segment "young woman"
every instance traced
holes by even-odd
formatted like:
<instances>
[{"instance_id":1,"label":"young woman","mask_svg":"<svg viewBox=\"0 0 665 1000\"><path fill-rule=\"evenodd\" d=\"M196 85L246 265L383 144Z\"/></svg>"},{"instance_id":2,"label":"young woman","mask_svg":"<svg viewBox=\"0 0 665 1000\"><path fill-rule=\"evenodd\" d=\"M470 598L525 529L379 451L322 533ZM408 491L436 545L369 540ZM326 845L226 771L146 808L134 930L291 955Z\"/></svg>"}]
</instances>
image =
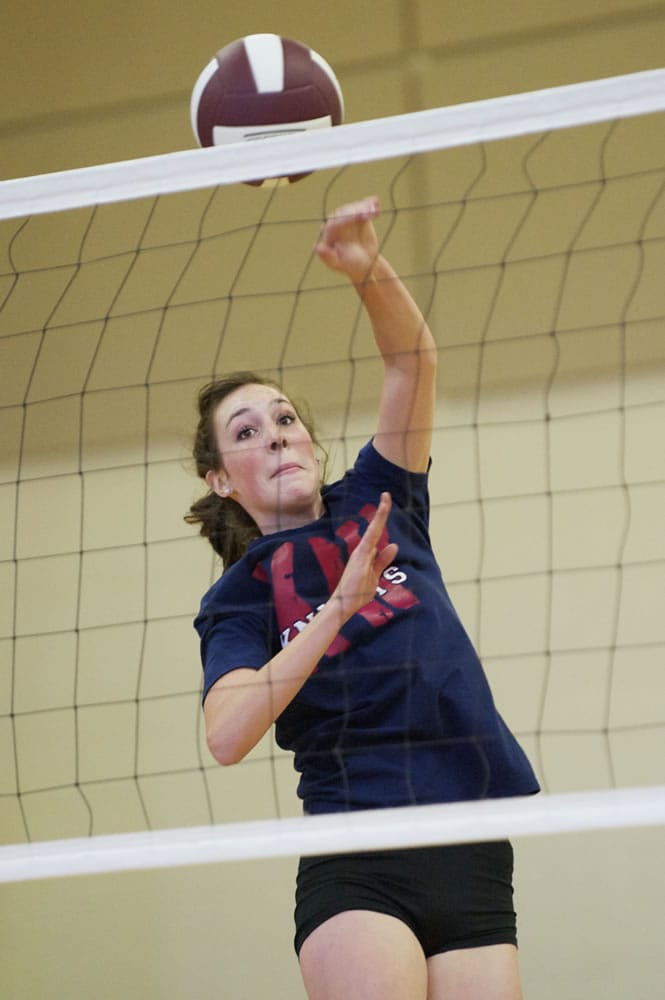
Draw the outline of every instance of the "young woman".
<instances>
[{"instance_id":1,"label":"young woman","mask_svg":"<svg viewBox=\"0 0 665 1000\"><path fill-rule=\"evenodd\" d=\"M496 711L482 668L446 592L429 540L427 480L435 393L436 351L432 335L408 291L379 252L373 221L379 210L376 198L369 198L336 211L324 224L315 250L325 265L349 277L366 308L385 367L376 431L341 481L323 487L313 436L292 403L276 385L244 372L206 387L200 395L200 418L194 453L210 491L188 514L224 559L224 573L203 600L197 622L204 668L204 711L209 749L222 765L240 761L275 722L278 744L294 751L305 812L309 813L531 794L539 789L528 761ZM512 895L512 849L506 842L310 858L300 862L296 900L296 948L310 1000L516 1000L521 996Z\"/></svg>"}]
</instances>

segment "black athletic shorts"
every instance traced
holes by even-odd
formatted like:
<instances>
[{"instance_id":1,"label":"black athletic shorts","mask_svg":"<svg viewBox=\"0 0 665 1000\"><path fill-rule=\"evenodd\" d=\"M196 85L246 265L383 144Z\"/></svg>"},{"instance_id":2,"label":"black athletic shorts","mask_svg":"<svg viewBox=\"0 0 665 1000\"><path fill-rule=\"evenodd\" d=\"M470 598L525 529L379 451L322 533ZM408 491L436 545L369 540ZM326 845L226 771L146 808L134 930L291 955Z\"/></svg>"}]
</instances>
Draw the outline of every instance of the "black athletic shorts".
<instances>
[{"instance_id":1,"label":"black athletic shorts","mask_svg":"<svg viewBox=\"0 0 665 1000\"><path fill-rule=\"evenodd\" d=\"M516 917L513 907L513 851L509 841L442 846L338 855L327 855L301 859L297 878L295 915L296 931L294 944L297 954L310 933L329 918L346 910L368 910L391 915L405 922L417 937L427 958L449 950L504 943L517 944Z\"/></svg>"}]
</instances>

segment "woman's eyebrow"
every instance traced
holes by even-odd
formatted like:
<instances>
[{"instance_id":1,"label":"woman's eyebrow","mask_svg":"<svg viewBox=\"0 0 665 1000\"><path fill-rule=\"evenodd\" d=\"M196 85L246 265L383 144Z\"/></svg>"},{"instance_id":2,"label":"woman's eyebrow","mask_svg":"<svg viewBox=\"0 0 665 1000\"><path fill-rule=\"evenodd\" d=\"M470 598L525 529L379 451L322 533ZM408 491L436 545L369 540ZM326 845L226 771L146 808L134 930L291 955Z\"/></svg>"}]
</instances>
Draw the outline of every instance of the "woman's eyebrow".
<instances>
[{"instance_id":1,"label":"woman's eyebrow","mask_svg":"<svg viewBox=\"0 0 665 1000\"><path fill-rule=\"evenodd\" d=\"M239 408L232 413L227 420L226 424L227 428L235 418L251 410L250 406L245 406ZM291 405L288 399L284 397L277 397L269 401L269 405L272 406L282 404L286 404Z\"/></svg>"},{"instance_id":2,"label":"woman's eyebrow","mask_svg":"<svg viewBox=\"0 0 665 1000\"><path fill-rule=\"evenodd\" d=\"M242 407L231 413L226 423L227 428L235 418L249 411L250 407L244 406L246 407Z\"/></svg>"}]
</instances>

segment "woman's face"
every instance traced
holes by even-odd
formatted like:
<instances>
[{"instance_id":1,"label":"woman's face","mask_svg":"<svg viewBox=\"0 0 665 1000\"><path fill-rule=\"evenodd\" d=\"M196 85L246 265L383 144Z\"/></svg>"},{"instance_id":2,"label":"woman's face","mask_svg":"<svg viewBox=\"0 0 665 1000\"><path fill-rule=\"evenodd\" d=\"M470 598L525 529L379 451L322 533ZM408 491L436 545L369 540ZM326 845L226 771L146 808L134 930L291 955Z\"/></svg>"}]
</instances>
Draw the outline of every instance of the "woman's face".
<instances>
[{"instance_id":1,"label":"woman's face","mask_svg":"<svg viewBox=\"0 0 665 1000\"><path fill-rule=\"evenodd\" d=\"M320 472L311 437L290 401L275 387L251 383L234 390L218 405L213 420L217 443L221 458L221 469L207 473L206 480L212 490L222 496L230 496L240 504L255 521L264 535L285 528L298 527L320 517L323 507L320 492Z\"/></svg>"}]
</instances>

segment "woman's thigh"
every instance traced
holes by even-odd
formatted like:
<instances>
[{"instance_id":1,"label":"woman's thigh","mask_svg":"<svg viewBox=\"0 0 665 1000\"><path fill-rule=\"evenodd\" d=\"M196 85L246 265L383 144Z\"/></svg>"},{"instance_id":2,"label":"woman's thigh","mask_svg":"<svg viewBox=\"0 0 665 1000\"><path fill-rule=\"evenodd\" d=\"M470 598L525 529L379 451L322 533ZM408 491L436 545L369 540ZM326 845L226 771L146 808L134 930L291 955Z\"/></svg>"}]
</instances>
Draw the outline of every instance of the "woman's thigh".
<instances>
[{"instance_id":1,"label":"woman's thigh","mask_svg":"<svg viewBox=\"0 0 665 1000\"><path fill-rule=\"evenodd\" d=\"M426 1000L428 994L428 969L424 953L416 937L404 922L388 914L362 910L346 910L328 919L308 935L301 948L299 958L303 978L309 1000Z\"/></svg>"},{"instance_id":2,"label":"woman's thigh","mask_svg":"<svg viewBox=\"0 0 665 1000\"><path fill-rule=\"evenodd\" d=\"M517 947L508 943L454 950L432 956L428 961L428 1000L522 1000L522 994Z\"/></svg>"}]
</instances>

